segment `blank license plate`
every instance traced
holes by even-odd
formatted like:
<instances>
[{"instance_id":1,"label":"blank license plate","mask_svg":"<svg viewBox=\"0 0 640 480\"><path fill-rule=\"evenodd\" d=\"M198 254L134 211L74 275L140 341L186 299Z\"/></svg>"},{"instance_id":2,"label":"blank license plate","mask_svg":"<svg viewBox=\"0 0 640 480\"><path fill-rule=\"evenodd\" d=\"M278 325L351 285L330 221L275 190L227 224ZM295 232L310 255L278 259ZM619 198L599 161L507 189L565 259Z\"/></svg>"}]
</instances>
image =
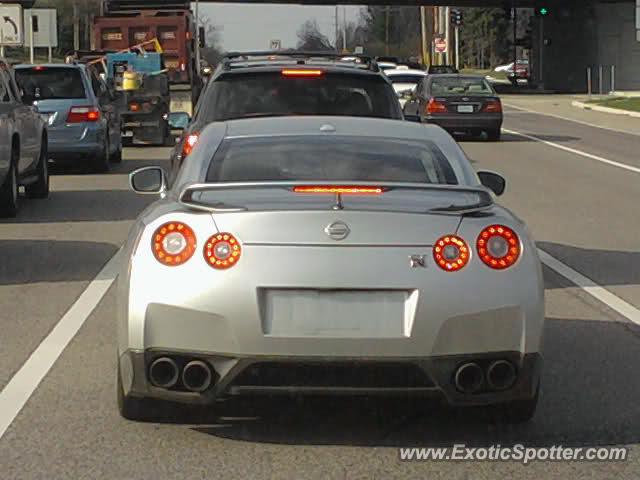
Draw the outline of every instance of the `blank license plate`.
<instances>
[{"instance_id":1,"label":"blank license plate","mask_svg":"<svg viewBox=\"0 0 640 480\"><path fill-rule=\"evenodd\" d=\"M133 137L133 132L131 131L125 131L124 136L125 137L130 138L128 137Z\"/></svg>"},{"instance_id":2,"label":"blank license plate","mask_svg":"<svg viewBox=\"0 0 640 480\"><path fill-rule=\"evenodd\" d=\"M291 337L396 338L405 336L405 308L409 295L407 291L339 291L266 289L262 297L263 309L263 332L268 335Z\"/></svg>"},{"instance_id":3,"label":"blank license plate","mask_svg":"<svg viewBox=\"0 0 640 480\"><path fill-rule=\"evenodd\" d=\"M474 108L473 105L460 105L457 107L457 111L460 113L472 113L474 112Z\"/></svg>"}]
</instances>

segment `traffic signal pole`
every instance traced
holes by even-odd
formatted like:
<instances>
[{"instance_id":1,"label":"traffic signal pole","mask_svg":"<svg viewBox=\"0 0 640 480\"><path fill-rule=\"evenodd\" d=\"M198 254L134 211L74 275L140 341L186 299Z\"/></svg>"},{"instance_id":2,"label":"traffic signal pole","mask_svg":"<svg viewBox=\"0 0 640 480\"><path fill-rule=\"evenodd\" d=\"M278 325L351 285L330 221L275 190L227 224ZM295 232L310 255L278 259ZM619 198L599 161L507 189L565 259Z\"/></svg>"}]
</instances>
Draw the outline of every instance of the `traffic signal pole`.
<instances>
[{"instance_id":1,"label":"traffic signal pole","mask_svg":"<svg viewBox=\"0 0 640 480\"><path fill-rule=\"evenodd\" d=\"M517 12L516 1L512 0L513 12L513 56L514 62L513 66L514 82L514 86L518 87L517 66Z\"/></svg>"},{"instance_id":2,"label":"traffic signal pole","mask_svg":"<svg viewBox=\"0 0 640 480\"><path fill-rule=\"evenodd\" d=\"M456 25L455 28L455 61L456 69L459 70L460 68L460 57L459 52L460 54L459 43L459 31L460 27Z\"/></svg>"}]
</instances>

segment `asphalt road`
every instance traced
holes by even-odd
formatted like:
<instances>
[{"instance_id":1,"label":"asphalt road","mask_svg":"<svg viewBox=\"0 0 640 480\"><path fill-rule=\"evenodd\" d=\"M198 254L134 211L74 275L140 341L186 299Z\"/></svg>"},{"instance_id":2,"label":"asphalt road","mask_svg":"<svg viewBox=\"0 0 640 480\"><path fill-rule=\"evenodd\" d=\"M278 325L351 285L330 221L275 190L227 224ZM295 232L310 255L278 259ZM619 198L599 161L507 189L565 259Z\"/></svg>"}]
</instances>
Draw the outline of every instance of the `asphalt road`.
<instances>
[{"instance_id":1,"label":"asphalt road","mask_svg":"<svg viewBox=\"0 0 640 480\"><path fill-rule=\"evenodd\" d=\"M12 405L7 393L13 378L23 378L28 359L71 307L86 308L92 294L99 302L51 368L0 439L0 478L4 480L55 479L195 479L210 478L391 479L599 478L630 479L640 476L640 375L636 372L640 353L640 297L640 259L636 201L640 196L639 136L534 113L525 99L508 99L504 142L462 141L462 145L478 169L498 170L508 178L508 189L501 201L528 223L551 268L544 267L547 293L546 361L541 404L535 419L527 426L509 427L494 425L480 414L445 411L431 404L418 402L345 399L246 401L225 405L217 415L175 417L160 423L132 423L118 417L115 400L115 299L107 268L98 281L91 283L123 242L132 221L150 200L127 191L127 172L142 165L167 163L168 149L140 148L126 150L124 163L108 175L87 175L59 172L52 180L53 195L46 201L24 201L18 219L0 224L0 406ZM629 459L623 463L536 463L530 464L479 462L399 462L398 446L450 446L456 443L478 446L523 444L527 446L630 446ZM13 381L19 395L28 385ZM51 352L66 345L44 344ZM602 126L618 127L599 117Z\"/></svg>"}]
</instances>

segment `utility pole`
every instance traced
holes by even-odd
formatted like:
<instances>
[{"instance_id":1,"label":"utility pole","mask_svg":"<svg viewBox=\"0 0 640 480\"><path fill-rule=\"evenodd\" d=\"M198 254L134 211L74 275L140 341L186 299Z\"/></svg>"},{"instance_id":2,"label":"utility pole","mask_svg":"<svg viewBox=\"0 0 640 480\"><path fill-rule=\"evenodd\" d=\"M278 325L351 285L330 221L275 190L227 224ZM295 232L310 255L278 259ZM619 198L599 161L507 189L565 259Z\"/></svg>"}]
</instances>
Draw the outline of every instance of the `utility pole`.
<instances>
[{"instance_id":1,"label":"utility pole","mask_svg":"<svg viewBox=\"0 0 640 480\"><path fill-rule=\"evenodd\" d=\"M514 77L514 86L518 86L517 77L517 11L516 0L512 0L512 7L513 29L513 53L514 65L513 69Z\"/></svg>"},{"instance_id":2,"label":"utility pole","mask_svg":"<svg viewBox=\"0 0 640 480\"><path fill-rule=\"evenodd\" d=\"M346 52L347 48L347 25L346 12L346 8L347 7L343 6L343 51Z\"/></svg>"},{"instance_id":3,"label":"utility pole","mask_svg":"<svg viewBox=\"0 0 640 480\"><path fill-rule=\"evenodd\" d=\"M386 7L385 28L385 50L387 57L389 54L389 36L390 14L390 7L388 4Z\"/></svg>"},{"instance_id":4,"label":"utility pole","mask_svg":"<svg viewBox=\"0 0 640 480\"><path fill-rule=\"evenodd\" d=\"M334 17L335 23L335 47L336 51L338 50L339 34L339 8L337 4L335 7L335 19Z\"/></svg>"},{"instance_id":5,"label":"utility pole","mask_svg":"<svg viewBox=\"0 0 640 480\"><path fill-rule=\"evenodd\" d=\"M29 19L30 33L30 62L32 65L35 64L35 38L34 25L35 19L34 21L35 15L32 9Z\"/></svg>"},{"instance_id":6,"label":"utility pole","mask_svg":"<svg viewBox=\"0 0 640 480\"><path fill-rule=\"evenodd\" d=\"M460 68L460 49L459 32L460 28L457 24L455 27L455 61L456 69L459 70Z\"/></svg>"},{"instance_id":7,"label":"utility pole","mask_svg":"<svg viewBox=\"0 0 640 480\"><path fill-rule=\"evenodd\" d=\"M73 31L74 37L74 51L80 50L80 29L79 20L80 22L79 14L79 10L77 1L74 1L73 6L73 23L74 33Z\"/></svg>"},{"instance_id":8,"label":"utility pole","mask_svg":"<svg viewBox=\"0 0 640 480\"><path fill-rule=\"evenodd\" d=\"M421 23L421 47L422 63L425 67L429 65L429 47L427 43L427 34L426 13L426 9L425 5L420 7Z\"/></svg>"},{"instance_id":9,"label":"utility pole","mask_svg":"<svg viewBox=\"0 0 640 480\"><path fill-rule=\"evenodd\" d=\"M450 26L450 7L446 5L444 14L445 30L445 39L447 47L446 54L446 60L445 64L451 64L451 55Z\"/></svg>"},{"instance_id":10,"label":"utility pole","mask_svg":"<svg viewBox=\"0 0 640 480\"><path fill-rule=\"evenodd\" d=\"M201 56L200 45L201 41L200 34L200 28L199 5L199 0L195 0L195 25L196 31L195 35L196 43L196 64L197 72L201 71ZM198 76L201 74L198 72Z\"/></svg>"}]
</instances>

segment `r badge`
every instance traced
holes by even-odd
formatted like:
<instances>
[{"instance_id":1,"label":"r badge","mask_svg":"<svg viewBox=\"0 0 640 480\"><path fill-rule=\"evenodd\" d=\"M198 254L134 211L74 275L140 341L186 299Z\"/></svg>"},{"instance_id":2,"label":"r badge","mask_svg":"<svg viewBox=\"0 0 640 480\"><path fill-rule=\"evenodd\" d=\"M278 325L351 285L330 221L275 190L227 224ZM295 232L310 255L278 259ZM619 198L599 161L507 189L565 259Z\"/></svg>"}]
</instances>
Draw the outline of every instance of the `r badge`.
<instances>
[{"instance_id":1,"label":"r badge","mask_svg":"<svg viewBox=\"0 0 640 480\"><path fill-rule=\"evenodd\" d=\"M411 268L425 268L427 267L426 262L426 256L424 255L410 255L409 260L410 258L410 264Z\"/></svg>"}]
</instances>

